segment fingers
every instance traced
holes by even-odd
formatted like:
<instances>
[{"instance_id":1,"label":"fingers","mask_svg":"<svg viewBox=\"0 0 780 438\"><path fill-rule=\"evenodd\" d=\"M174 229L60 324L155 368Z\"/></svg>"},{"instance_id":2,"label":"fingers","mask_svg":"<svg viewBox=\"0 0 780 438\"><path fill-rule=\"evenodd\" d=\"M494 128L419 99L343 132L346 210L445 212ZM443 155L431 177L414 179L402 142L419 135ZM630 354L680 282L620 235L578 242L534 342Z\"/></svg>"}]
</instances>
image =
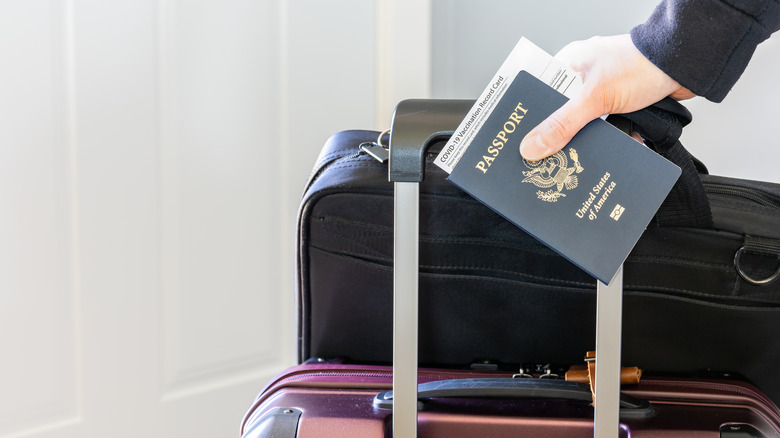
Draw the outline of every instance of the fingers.
<instances>
[{"instance_id":1,"label":"fingers","mask_svg":"<svg viewBox=\"0 0 780 438\"><path fill-rule=\"evenodd\" d=\"M593 99L584 98L582 94L588 94L583 90L580 96L570 100L543 122L526 135L520 146L520 153L526 160L538 160L553 154L564 147L579 130L592 120L601 116L601 109L597 108ZM555 55L556 59L568 66L578 73L583 81L587 81L590 59L588 55L595 39L585 41L576 41L568 44Z\"/></svg>"},{"instance_id":2,"label":"fingers","mask_svg":"<svg viewBox=\"0 0 780 438\"><path fill-rule=\"evenodd\" d=\"M520 144L520 154L527 160L538 160L554 154L565 146L574 136L580 130L591 121L603 115L603 107L599 104L599 100L586 96L590 93L583 92L563 105L546 119L527 134Z\"/></svg>"},{"instance_id":3,"label":"fingers","mask_svg":"<svg viewBox=\"0 0 780 438\"><path fill-rule=\"evenodd\" d=\"M587 40L572 43L563 48L556 57L579 73L583 79L583 87L578 94L526 135L520 146L520 153L526 160L538 160L554 154L561 149L589 122L608 113L625 113L639 110L668 96L678 99L686 99L695 96L650 62L634 45L628 34L609 37L595 37Z\"/></svg>"},{"instance_id":4,"label":"fingers","mask_svg":"<svg viewBox=\"0 0 780 438\"><path fill-rule=\"evenodd\" d=\"M590 55L594 41L598 39L598 37L594 37L589 40L581 41L574 41L566 45L554 55L554 58L575 71L582 75L586 73L589 69L593 59Z\"/></svg>"}]
</instances>

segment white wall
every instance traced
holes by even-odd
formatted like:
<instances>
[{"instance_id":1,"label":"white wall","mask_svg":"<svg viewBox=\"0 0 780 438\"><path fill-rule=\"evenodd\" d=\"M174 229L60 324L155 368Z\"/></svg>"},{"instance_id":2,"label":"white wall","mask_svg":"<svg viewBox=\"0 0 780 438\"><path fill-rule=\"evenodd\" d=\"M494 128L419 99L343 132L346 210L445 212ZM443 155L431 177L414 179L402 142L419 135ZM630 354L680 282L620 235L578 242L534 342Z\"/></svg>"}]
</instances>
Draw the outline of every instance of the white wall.
<instances>
[{"instance_id":1,"label":"white wall","mask_svg":"<svg viewBox=\"0 0 780 438\"><path fill-rule=\"evenodd\" d=\"M492 0L471 3L467 0L433 0L432 96L443 98L476 98L520 36L525 36L551 54L555 53L569 42L597 35L613 35L629 32L632 27L646 20L658 0L623 1L619 0L603 0L580 2L569 0L553 0L542 2L507 0ZM773 132L778 112L776 103L780 98L780 84L776 79L780 64L780 35L775 35L760 46L747 70L723 103L717 105L698 97L684 103L693 113L695 121L683 132L682 143L708 166L710 173L749 179L780 182L780 172L776 171L780 156L780 144Z\"/></svg>"},{"instance_id":2,"label":"white wall","mask_svg":"<svg viewBox=\"0 0 780 438\"><path fill-rule=\"evenodd\" d=\"M0 437L90 437L237 436L240 419L264 383L295 360L293 257L297 206L303 186L323 142L336 130L380 127L391 109L378 108L377 101L412 88L427 88L429 77L398 83L391 74L378 83L379 52L385 65L399 65L387 48L395 38L378 40L377 27L392 36L398 9L427 18L425 2L370 2L295 0L3 0L0 4L0 320Z\"/></svg>"}]
</instances>

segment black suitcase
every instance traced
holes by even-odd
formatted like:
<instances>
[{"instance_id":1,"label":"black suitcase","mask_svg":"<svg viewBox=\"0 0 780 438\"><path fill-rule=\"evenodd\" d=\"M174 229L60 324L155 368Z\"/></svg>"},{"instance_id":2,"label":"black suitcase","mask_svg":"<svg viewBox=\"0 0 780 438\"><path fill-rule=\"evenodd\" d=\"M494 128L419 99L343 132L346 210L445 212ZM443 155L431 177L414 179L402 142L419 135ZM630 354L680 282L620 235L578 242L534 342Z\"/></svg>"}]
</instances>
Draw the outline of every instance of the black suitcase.
<instances>
[{"instance_id":1,"label":"black suitcase","mask_svg":"<svg viewBox=\"0 0 780 438\"><path fill-rule=\"evenodd\" d=\"M672 113L645 111L616 120L642 131L655 147L683 167L687 184L681 184L639 241L624 266L623 362L656 372L743 375L780 403L780 380L775 371L780 363L780 282L775 281L780 271L780 185L711 176L676 141L687 116L673 107ZM433 366L518 368L524 364L567 364L580 362L584 351L592 350L595 327L595 280L446 181L446 175L430 162L448 134L448 130L433 133L442 140L428 152L425 181L421 185L419 363ZM299 214L297 264L299 359L339 357L362 363L391 363L392 347L393 186L387 179L387 166L365 151L377 151L377 132L348 130L331 137L323 150L307 186Z\"/></svg>"}]
</instances>

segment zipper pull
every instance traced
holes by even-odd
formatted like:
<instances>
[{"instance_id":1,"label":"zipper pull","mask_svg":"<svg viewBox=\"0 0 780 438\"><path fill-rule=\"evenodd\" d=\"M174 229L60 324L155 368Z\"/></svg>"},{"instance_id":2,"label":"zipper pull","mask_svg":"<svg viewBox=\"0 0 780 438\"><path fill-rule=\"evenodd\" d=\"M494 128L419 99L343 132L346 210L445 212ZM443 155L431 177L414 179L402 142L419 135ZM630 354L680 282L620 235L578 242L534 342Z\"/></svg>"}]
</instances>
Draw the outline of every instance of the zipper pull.
<instances>
[{"instance_id":1,"label":"zipper pull","mask_svg":"<svg viewBox=\"0 0 780 438\"><path fill-rule=\"evenodd\" d=\"M365 142L361 143L359 147L361 151L366 153L374 158L381 163L385 163L389 158L389 150L381 145L374 142Z\"/></svg>"}]
</instances>

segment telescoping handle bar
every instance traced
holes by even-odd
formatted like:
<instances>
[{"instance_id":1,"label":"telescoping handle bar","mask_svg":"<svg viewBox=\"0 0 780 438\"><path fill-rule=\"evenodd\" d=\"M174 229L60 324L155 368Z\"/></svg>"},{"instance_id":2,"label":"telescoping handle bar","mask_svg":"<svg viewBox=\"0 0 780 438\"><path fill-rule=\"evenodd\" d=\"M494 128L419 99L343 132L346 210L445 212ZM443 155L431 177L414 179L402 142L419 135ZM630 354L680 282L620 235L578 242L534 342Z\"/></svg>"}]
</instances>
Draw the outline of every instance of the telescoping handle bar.
<instances>
[{"instance_id":1,"label":"telescoping handle bar","mask_svg":"<svg viewBox=\"0 0 780 438\"><path fill-rule=\"evenodd\" d=\"M451 135L472 105L472 101L436 100L417 99L401 101L395 109L390 137L389 180L394 183L394 264L393 361L393 389L394 395L393 436L397 438L416 438L417 432L418 287L419 253L419 183L424 180L425 151L438 138Z\"/></svg>"},{"instance_id":2,"label":"telescoping handle bar","mask_svg":"<svg viewBox=\"0 0 780 438\"><path fill-rule=\"evenodd\" d=\"M394 257L393 368L393 436L397 438L417 438L417 393L419 254L419 183L424 180L425 152L433 142L452 134L473 104L470 100L412 99L399 102L394 112L390 136L389 180L394 183ZM596 353L599 363L596 374L594 436L598 438L618 437L620 396L619 389L620 363L620 342L622 306L622 266L609 286L598 282L597 293L597 316Z\"/></svg>"}]
</instances>

